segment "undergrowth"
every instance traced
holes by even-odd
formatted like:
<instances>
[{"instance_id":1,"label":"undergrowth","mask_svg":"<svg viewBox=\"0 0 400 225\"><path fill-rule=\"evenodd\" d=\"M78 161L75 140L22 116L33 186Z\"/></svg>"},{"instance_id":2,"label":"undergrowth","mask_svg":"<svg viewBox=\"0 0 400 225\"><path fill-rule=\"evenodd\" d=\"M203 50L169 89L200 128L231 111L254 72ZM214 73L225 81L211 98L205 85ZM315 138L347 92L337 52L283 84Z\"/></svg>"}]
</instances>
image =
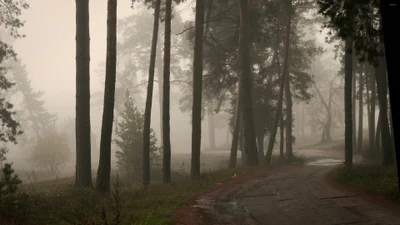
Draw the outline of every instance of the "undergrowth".
<instances>
[{"instance_id":1,"label":"undergrowth","mask_svg":"<svg viewBox=\"0 0 400 225\"><path fill-rule=\"evenodd\" d=\"M374 194L382 195L391 200L398 201L396 202L400 203L400 197L398 189L398 182L396 166L384 166L380 164L360 164L358 165L354 165L350 168L343 167L333 171L331 174L332 178L340 183L348 184L352 186L366 190Z\"/></svg>"}]
</instances>

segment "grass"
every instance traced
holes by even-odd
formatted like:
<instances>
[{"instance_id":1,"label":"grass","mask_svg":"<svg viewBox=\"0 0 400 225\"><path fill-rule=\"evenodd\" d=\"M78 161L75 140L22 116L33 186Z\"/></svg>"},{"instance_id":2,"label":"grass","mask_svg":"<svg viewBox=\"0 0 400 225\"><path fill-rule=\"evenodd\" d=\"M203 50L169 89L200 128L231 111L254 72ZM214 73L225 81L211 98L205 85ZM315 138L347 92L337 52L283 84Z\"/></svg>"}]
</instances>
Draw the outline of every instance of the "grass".
<instances>
[{"instance_id":1,"label":"grass","mask_svg":"<svg viewBox=\"0 0 400 225\"><path fill-rule=\"evenodd\" d=\"M258 167L253 168L245 168L229 169L204 173L199 181L192 181L188 175L176 172L172 174L173 181L169 184L164 184L160 182L153 182L147 190L145 190L128 176L122 176L116 179L115 175L112 179L115 184L118 179L118 183L113 189L113 194L108 197L100 194L90 189L76 189L73 184L74 178L67 178L30 184L26 184L21 187L21 191L27 192L30 196L29 200L31 207L25 222L23 224L29 225L34 224L47 225L62 224L77 224L105 225L104 221L107 220L107 224L111 225L114 218L119 218L120 224L129 225L133 224L138 225L144 224L149 225L155 224L160 225L173 223L170 217L178 208L188 203L196 197L200 191L229 179L235 174L244 172L249 173L264 170L267 168Z\"/></svg>"},{"instance_id":2,"label":"grass","mask_svg":"<svg viewBox=\"0 0 400 225\"><path fill-rule=\"evenodd\" d=\"M366 190L371 193L384 196L390 200L396 201L400 204L400 197L398 189L398 183L396 166L388 166L386 167L380 164L374 163L376 164L359 164L355 165L351 168L347 168L343 167L333 171L331 174L332 178L342 184L347 184L360 189Z\"/></svg>"}]
</instances>

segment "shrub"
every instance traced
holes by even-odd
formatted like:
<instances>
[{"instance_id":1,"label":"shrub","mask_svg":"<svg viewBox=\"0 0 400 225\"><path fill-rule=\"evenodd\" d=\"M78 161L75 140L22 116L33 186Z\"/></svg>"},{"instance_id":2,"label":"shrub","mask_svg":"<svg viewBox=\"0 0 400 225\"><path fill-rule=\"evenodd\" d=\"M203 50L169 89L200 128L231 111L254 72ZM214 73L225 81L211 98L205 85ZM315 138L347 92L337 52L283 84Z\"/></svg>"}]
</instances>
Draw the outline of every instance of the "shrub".
<instances>
[{"instance_id":1,"label":"shrub","mask_svg":"<svg viewBox=\"0 0 400 225\"><path fill-rule=\"evenodd\" d=\"M124 109L121 114L121 118L116 127L116 135L117 137L114 141L119 149L116 153L117 162L117 166L121 169L127 171L133 172L137 172L141 170L142 166L143 139L144 117L144 113L140 111L135 105L132 98L128 91L126 95L126 100L124 104ZM156 145L157 140L153 129L151 129L150 134L150 152L151 156L152 166L155 167L159 165L160 149Z\"/></svg>"},{"instance_id":2,"label":"shrub","mask_svg":"<svg viewBox=\"0 0 400 225\"><path fill-rule=\"evenodd\" d=\"M3 165L1 164L1 169L0 176L1 174L0 185L0 217L14 222L23 221L26 217L27 203L28 195L24 193L17 193L18 187L22 182L19 178L14 172L16 172L12 168L12 164L7 163Z\"/></svg>"}]
</instances>

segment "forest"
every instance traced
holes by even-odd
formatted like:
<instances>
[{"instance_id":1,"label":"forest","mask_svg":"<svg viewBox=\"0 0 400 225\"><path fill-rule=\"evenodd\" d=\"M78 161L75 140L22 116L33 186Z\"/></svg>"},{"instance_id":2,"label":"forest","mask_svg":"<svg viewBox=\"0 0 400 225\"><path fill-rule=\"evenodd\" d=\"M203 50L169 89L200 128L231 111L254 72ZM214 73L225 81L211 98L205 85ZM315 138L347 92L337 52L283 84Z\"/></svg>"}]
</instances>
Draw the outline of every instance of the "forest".
<instances>
[{"instance_id":1,"label":"forest","mask_svg":"<svg viewBox=\"0 0 400 225\"><path fill-rule=\"evenodd\" d=\"M388 49L382 19L382 3L378 0L123 0L92 1L86 0L64 1L0 0L0 225L61 224L83 225L168 224L400 224L400 183L392 115L393 99L386 57Z\"/></svg>"}]
</instances>

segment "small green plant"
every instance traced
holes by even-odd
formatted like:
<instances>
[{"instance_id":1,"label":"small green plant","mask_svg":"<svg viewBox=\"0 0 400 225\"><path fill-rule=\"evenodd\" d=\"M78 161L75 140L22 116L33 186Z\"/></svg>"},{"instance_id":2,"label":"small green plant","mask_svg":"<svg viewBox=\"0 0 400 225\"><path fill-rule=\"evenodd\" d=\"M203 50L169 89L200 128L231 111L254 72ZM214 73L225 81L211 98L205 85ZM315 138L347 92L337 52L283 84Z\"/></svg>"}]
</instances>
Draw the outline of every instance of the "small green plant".
<instances>
[{"instance_id":1,"label":"small green plant","mask_svg":"<svg viewBox=\"0 0 400 225\"><path fill-rule=\"evenodd\" d=\"M17 193L18 187L22 182L19 178L15 173L15 172L12 168L12 164L8 163L4 163L4 167L1 163L0 182L0 217L4 218L13 222L16 223L20 222L26 219L27 211L27 205L28 195L25 193Z\"/></svg>"},{"instance_id":2,"label":"small green plant","mask_svg":"<svg viewBox=\"0 0 400 225\"><path fill-rule=\"evenodd\" d=\"M114 141L118 148L116 152L117 165L120 170L128 172L133 172L137 174L140 174L142 167L143 136L144 122L144 113L139 110L135 104L133 99L127 90L126 96L126 100L124 104L124 109L120 116L120 117L116 124L115 136L118 137ZM160 167L161 149L156 146L157 142L154 130L150 129L150 149L151 165L154 169Z\"/></svg>"}]
</instances>

